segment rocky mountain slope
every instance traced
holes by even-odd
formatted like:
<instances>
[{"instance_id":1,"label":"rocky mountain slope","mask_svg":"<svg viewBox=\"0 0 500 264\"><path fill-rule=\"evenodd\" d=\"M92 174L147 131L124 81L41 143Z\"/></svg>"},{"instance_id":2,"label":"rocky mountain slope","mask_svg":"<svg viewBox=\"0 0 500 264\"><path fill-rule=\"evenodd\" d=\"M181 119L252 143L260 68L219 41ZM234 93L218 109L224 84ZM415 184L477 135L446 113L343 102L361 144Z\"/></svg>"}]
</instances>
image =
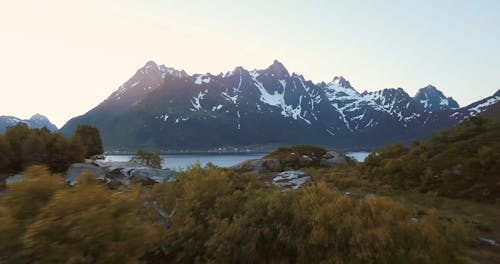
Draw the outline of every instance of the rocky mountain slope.
<instances>
[{"instance_id":1,"label":"rocky mountain slope","mask_svg":"<svg viewBox=\"0 0 500 264\"><path fill-rule=\"evenodd\" d=\"M21 122L25 123L31 128L41 128L45 126L46 127L50 130L53 131L57 131L58 129L54 124L50 122L48 118L40 114L35 114L29 119L21 119L16 117L10 116L0 116L0 133L4 133L6 128L17 124Z\"/></svg>"},{"instance_id":2,"label":"rocky mountain slope","mask_svg":"<svg viewBox=\"0 0 500 264\"><path fill-rule=\"evenodd\" d=\"M60 131L69 136L79 124L90 124L99 127L106 149L123 149L141 147L150 147L173 150L194 149L200 150L224 147L240 147L287 144L320 144L326 146L349 148L368 148L396 141L408 142L426 137L430 133L440 128L454 126L467 117L479 114L500 98L498 94L464 108L459 108L458 103L431 85L421 88L413 98L400 88L389 88L374 92L359 93L347 80L340 76L327 83L314 83L295 73L290 73L278 60L265 69L252 71L239 67L222 74L190 74L149 61L131 78L121 86L104 101L86 114L72 119Z\"/></svg>"}]
</instances>

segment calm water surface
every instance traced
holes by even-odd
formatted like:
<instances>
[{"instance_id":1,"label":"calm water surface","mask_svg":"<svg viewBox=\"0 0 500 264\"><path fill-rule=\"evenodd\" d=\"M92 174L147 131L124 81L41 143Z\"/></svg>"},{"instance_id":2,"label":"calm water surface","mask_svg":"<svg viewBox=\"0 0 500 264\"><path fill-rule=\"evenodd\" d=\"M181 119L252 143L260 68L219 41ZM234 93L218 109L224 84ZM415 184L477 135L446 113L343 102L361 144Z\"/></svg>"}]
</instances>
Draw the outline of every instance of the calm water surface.
<instances>
[{"instance_id":1,"label":"calm water surface","mask_svg":"<svg viewBox=\"0 0 500 264\"><path fill-rule=\"evenodd\" d=\"M258 159L267 154L263 153L257 153L247 154L243 153L241 154L174 154L162 155L164 160L162 166L163 168L178 169L185 169L189 166L199 162L203 166L210 162L221 167L231 167L243 161L251 159ZM106 156L106 161L129 161L132 155L110 155ZM347 155L353 157L359 161L363 161L370 152L347 152Z\"/></svg>"},{"instance_id":2,"label":"calm water surface","mask_svg":"<svg viewBox=\"0 0 500 264\"><path fill-rule=\"evenodd\" d=\"M347 152L346 155L351 157L355 159L360 162L363 162L368 155L370 154L370 152L362 151L358 151L356 152Z\"/></svg>"},{"instance_id":3,"label":"calm water surface","mask_svg":"<svg viewBox=\"0 0 500 264\"><path fill-rule=\"evenodd\" d=\"M185 169L189 166L194 164L198 162L203 166L210 162L214 164L221 167L230 167L239 163L240 162L251 159L258 159L264 156L264 153L254 153L250 154L172 154L162 155L163 159L162 167L166 168L175 169ZM129 161L132 155L108 155L105 160L112 161Z\"/></svg>"}]
</instances>

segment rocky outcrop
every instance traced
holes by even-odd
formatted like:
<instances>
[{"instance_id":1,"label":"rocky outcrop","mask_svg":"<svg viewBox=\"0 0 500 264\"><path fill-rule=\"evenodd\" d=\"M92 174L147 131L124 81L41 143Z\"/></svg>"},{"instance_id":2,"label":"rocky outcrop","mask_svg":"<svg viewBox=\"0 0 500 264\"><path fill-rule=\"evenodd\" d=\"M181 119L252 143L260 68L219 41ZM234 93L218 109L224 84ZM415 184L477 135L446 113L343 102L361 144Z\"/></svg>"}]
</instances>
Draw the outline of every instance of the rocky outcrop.
<instances>
[{"instance_id":1,"label":"rocky outcrop","mask_svg":"<svg viewBox=\"0 0 500 264\"><path fill-rule=\"evenodd\" d=\"M279 172L292 169L298 169L310 167L330 167L345 163L348 161L345 155L334 151L325 151L325 155L307 154L299 154L291 151L288 153L281 153L272 157L265 157L261 159L257 159L244 161L232 167L234 169L241 172L251 171L262 172ZM277 159L273 157L277 155Z\"/></svg>"},{"instance_id":2,"label":"rocky outcrop","mask_svg":"<svg viewBox=\"0 0 500 264\"><path fill-rule=\"evenodd\" d=\"M106 181L106 176L105 172L102 168L95 166L91 164L83 163L75 163L70 166L67 171L65 178L66 182L67 182L72 186L76 185L80 177L83 173L88 173L94 175L96 179L104 181Z\"/></svg>"},{"instance_id":3,"label":"rocky outcrop","mask_svg":"<svg viewBox=\"0 0 500 264\"><path fill-rule=\"evenodd\" d=\"M175 176L172 170L166 169L156 169L130 162L118 162L94 161L91 163L79 163L71 165L66 174L66 180L72 186L76 184L80 176L84 171L94 175L97 179L105 181L109 186L128 185L131 183L138 182L147 185L157 183L163 183L175 180Z\"/></svg>"},{"instance_id":4,"label":"rocky outcrop","mask_svg":"<svg viewBox=\"0 0 500 264\"><path fill-rule=\"evenodd\" d=\"M244 161L232 167L234 169L241 172L251 171L264 172L278 172L283 170L283 167L279 160L275 159L253 159L255 160L250 160Z\"/></svg>"},{"instance_id":5,"label":"rocky outcrop","mask_svg":"<svg viewBox=\"0 0 500 264\"><path fill-rule=\"evenodd\" d=\"M150 183L161 183L170 182L175 180L175 176L172 170L166 169L158 169L152 168L145 167L141 168L136 168L129 171L129 178L134 181L138 181L145 184Z\"/></svg>"},{"instance_id":6,"label":"rocky outcrop","mask_svg":"<svg viewBox=\"0 0 500 264\"><path fill-rule=\"evenodd\" d=\"M328 151L323 157L320 164L323 166L334 166L340 164L346 163L347 161L346 156L337 152L333 151Z\"/></svg>"},{"instance_id":7,"label":"rocky outcrop","mask_svg":"<svg viewBox=\"0 0 500 264\"><path fill-rule=\"evenodd\" d=\"M306 172L298 170L292 170L290 171L285 171L278 174L274 177L273 177L271 182L272 184L280 187L286 189L292 189L294 190L311 181L311 178Z\"/></svg>"},{"instance_id":8,"label":"rocky outcrop","mask_svg":"<svg viewBox=\"0 0 500 264\"><path fill-rule=\"evenodd\" d=\"M17 174L12 176L11 176L5 179L5 185L8 186L12 184L13 183L19 182L23 181L25 177L23 176L25 175Z\"/></svg>"}]
</instances>

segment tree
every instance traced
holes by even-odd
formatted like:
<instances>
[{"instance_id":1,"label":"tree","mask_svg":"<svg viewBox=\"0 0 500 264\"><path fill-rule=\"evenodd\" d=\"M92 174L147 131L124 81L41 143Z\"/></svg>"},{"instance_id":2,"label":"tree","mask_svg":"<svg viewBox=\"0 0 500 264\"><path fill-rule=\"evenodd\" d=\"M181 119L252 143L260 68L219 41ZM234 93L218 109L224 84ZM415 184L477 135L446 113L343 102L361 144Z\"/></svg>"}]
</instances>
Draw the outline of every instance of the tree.
<instances>
[{"instance_id":1,"label":"tree","mask_svg":"<svg viewBox=\"0 0 500 264\"><path fill-rule=\"evenodd\" d=\"M28 128L26 124L22 123L8 128L4 136L0 136L0 172L19 172L28 167L34 165L47 165L52 171L59 172L65 171L72 163L82 162L84 158L84 148L79 138L67 139L58 133L53 133L46 128L36 128L32 129Z\"/></svg>"},{"instance_id":2,"label":"tree","mask_svg":"<svg viewBox=\"0 0 500 264\"><path fill-rule=\"evenodd\" d=\"M8 127L5 133L5 139L8 143L11 151L10 170L15 172L23 170L23 165L22 146L25 141L31 132L27 125L24 123L20 123L12 127Z\"/></svg>"},{"instance_id":3,"label":"tree","mask_svg":"<svg viewBox=\"0 0 500 264\"><path fill-rule=\"evenodd\" d=\"M7 172L9 169L11 155L12 155L9 144L8 143L2 135L0 135L0 173L5 172Z\"/></svg>"},{"instance_id":4,"label":"tree","mask_svg":"<svg viewBox=\"0 0 500 264\"><path fill-rule=\"evenodd\" d=\"M68 140L59 134L54 134L51 142L47 150L48 154L48 159L46 163L52 171L60 172L65 171L72 164L78 162L82 162L84 157L85 149L78 139L72 139Z\"/></svg>"},{"instance_id":5,"label":"tree","mask_svg":"<svg viewBox=\"0 0 500 264\"><path fill-rule=\"evenodd\" d=\"M163 160L159 153L157 152L151 152L145 151L141 149L136 150L136 155L131 158L130 161L139 164L151 167L160 169L162 164Z\"/></svg>"},{"instance_id":6,"label":"tree","mask_svg":"<svg viewBox=\"0 0 500 264\"><path fill-rule=\"evenodd\" d=\"M83 145L85 149L85 157L90 157L96 155L102 154L104 152L101 137L98 129L89 125L79 125L74 133L73 138L79 140Z\"/></svg>"}]
</instances>

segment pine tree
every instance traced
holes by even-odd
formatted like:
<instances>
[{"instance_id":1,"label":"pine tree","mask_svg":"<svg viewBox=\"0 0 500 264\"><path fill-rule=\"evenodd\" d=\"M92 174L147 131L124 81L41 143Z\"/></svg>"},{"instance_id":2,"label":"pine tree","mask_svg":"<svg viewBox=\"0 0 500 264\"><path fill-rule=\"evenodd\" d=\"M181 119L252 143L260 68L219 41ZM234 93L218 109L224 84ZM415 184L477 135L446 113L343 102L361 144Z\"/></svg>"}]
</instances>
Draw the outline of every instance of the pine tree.
<instances>
[{"instance_id":1,"label":"pine tree","mask_svg":"<svg viewBox=\"0 0 500 264\"><path fill-rule=\"evenodd\" d=\"M103 154L103 146L99 131L98 129L89 125L79 125L76 130L73 136L73 140L78 140L82 143L85 148L85 157L90 157L96 155Z\"/></svg>"}]
</instances>

